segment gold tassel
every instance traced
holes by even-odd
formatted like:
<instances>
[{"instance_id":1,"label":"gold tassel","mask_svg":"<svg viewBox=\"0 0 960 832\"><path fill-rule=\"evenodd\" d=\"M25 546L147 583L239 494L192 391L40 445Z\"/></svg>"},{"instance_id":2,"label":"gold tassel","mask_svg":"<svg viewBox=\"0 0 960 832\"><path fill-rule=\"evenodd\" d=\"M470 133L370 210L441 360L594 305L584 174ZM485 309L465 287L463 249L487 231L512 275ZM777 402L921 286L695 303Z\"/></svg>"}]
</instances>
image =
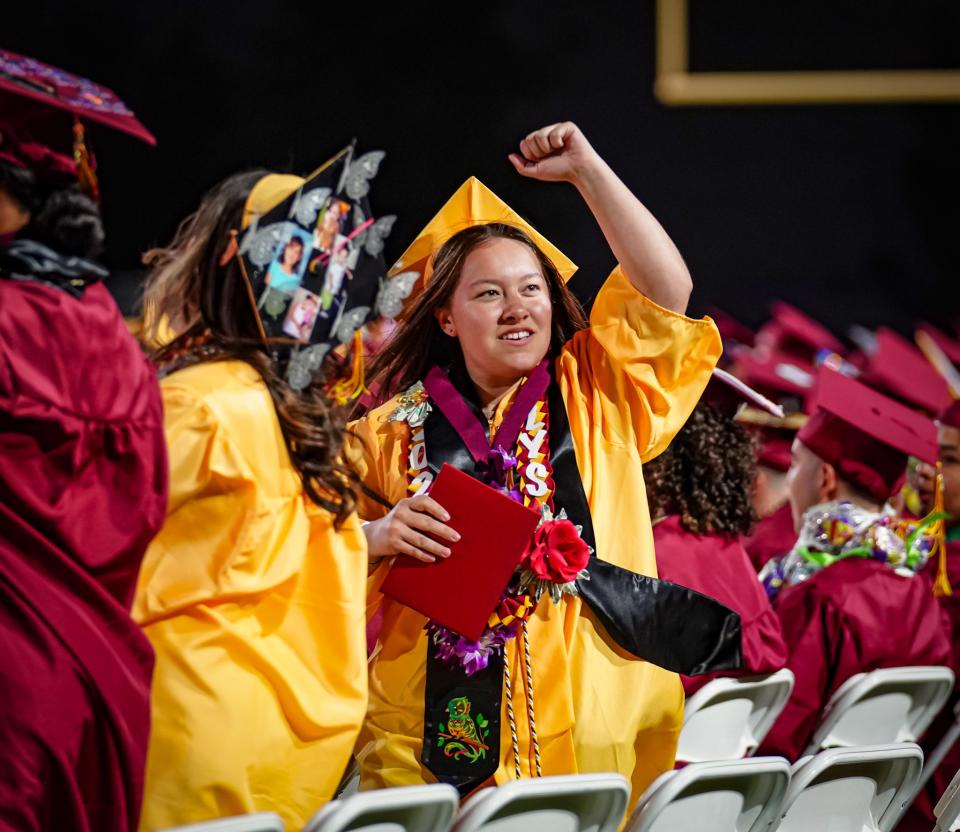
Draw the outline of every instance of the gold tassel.
<instances>
[{"instance_id":1,"label":"gold tassel","mask_svg":"<svg viewBox=\"0 0 960 832\"><path fill-rule=\"evenodd\" d=\"M329 394L339 405L344 405L349 401L357 398L364 393L369 392L365 385L365 373L362 330L358 327L354 335L352 371L350 376L335 383L330 389Z\"/></svg>"},{"instance_id":2,"label":"gold tassel","mask_svg":"<svg viewBox=\"0 0 960 832\"><path fill-rule=\"evenodd\" d=\"M945 541L945 523L941 517L931 526L930 533L935 540L934 549L931 558L935 553L938 557L937 571L932 590L935 597L948 597L954 594L949 580L947 568L947 549ZM944 515L943 478L940 464L938 461L935 486L934 504L932 514Z\"/></svg>"},{"instance_id":3,"label":"gold tassel","mask_svg":"<svg viewBox=\"0 0 960 832\"><path fill-rule=\"evenodd\" d=\"M75 118L73 128L74 135L73 154L78 179L81 186L88 196L95 201L99 200L99 184L94 168L94 164L85 142L85 129L79 118Z\"/></svg>"}]
</instances>

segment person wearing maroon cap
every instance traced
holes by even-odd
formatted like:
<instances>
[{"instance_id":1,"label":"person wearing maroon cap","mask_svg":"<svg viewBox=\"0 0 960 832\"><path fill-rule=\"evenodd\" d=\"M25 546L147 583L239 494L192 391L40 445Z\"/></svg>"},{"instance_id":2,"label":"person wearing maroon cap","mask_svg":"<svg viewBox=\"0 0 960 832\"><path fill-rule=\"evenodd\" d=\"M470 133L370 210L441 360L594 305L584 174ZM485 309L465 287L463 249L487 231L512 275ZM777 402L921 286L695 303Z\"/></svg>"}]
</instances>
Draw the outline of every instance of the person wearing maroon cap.
<instances>
[{"instance_id":1,"label":"person wearing maroon cap","mask_svg":"<svg viewBox=\"0 0 960 832\"><path fill-rule=\"evenodd\" d=\"M167 462L160 397L155 373L127 329L102 280L106 272L95 260L104 238L96 199L81 187L77 162L42 142L16 139L8 121L9 53L0 52L0 274L0 748L0 829L131 830L138 825L150 714L149 696L153 657L149 642L128 614L144 549L163 521L166 503ZM40 117L50 105L36 103Z\"/></svg>"},{"instance_id":2,"label":"person wearing maroon cap","mask_svg":"<svg viewBox=\"0 0 960 832\"><path fill-rule=\"evenodd\" d=\"M874 350L870 356L860 378L865 384L906 405L933 417L949 404L951 399L947 384L917 347L894 331L881 327L876 333Z\"/></svg>"},{"instance_id":3,"label":"person wearing maroon cap","mask_svg":"<svg viewBox=\"0 0 960 832\"><path fill-rule=\"evenodd\" d=\"M938 601L950 617L953 649L950 665L960 679L960 546L960 400L954 400L940 412L937 421L938 452L942 476L942 507L948 516L946 523L945 558L946 576L950 587L942 586ZM960 743L955 743L919 794L898 828L904 830L927 830L931 828L934 818L932 809L960 767ZM923 740L924 754L929 754L938 744L957 717L956 711L960 695L956 690L931 726ZM920 490L926 506L935 508L936 468L925 465L921 467ZM936 581L937 563L932 561L927 567L930 578Z\"/></svg>"},{"instance_id":4,"label":"person wearing maroon cap","mask_svg":"<svg viewBox=\"0 0 960 832\"><path fill-rule=\"evenodd\" d=\"M654 524L653 533L659 577L695 590L717 600L737 612L741 619L743 666L739 672L680 677L687 697L717 676L771 673L785 666L786 650L779 623L740 541L757 520L750 497L755 475L753 440L745 428L734 420L737 411L746 401L782 416L779 408L724 371L717 369L691 416L664 452L645 465L645 483Z\"/></svg>"},{"instance_id":5,"label":"person wearing maroon cap","mask_svg":"<svg viewBox=\"0 0 960 832\"><path fill-rule=\"evenodd\" d=\"M788 666L797 678L791 698L758 752L795 759L803 752L828 698L848 677L882 667L945 664L950 656L949 621L931 596L929 581L917 578L935 545L928 521L905 521L883 508L910 455L932 462L937 454L933 421L825 366L819 371L817 409L800 431L793 445L793 460L788 477L791 507L799 537L789 555L769 562L760 573L783 629L789 652Z\"/></svg>"},{"instance_id":6,"label":"person wearing maroon cap","mask_svg":"<svg viewBox=\"0 0 960 832\"><path fill-rule=\"evenodd\" d=\"M772 350L809 364L813 364L821 352L844 355L846 351L844 346L825 326L791 305L778 300L771 305L772 318L758 331L755 342L759 348Z\"/></svg>"}]
</instances>

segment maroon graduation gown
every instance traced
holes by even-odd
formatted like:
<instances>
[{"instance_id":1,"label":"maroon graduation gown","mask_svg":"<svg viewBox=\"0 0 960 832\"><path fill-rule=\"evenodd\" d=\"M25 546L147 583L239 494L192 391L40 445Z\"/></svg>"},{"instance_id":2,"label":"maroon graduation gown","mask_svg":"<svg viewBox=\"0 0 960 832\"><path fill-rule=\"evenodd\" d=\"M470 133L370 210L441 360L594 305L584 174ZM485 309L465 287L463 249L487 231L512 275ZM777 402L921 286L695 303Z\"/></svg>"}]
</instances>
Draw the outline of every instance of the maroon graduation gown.
<instances>
[{"instance_id":1,"label":"maroon graduation gown","mask_svg":"<svg viewBox=\"0 0 960 832\"><path fill-rule=\"evenodd\" d=\"M665 518L654 526L654 541L659 577L690 588L719 601L740 615L742 628L743 670L735 673L710 674L696 677L681 676L686 696L690 695L716 676L734 676L770 673L784 667L787 654L777 617L738 538L713 534L696 535L681 527L679 515Z\"/></svg>"},{"instance_id":2,"label":"maroon graduation gown","mask_svg":"<svg viewBox=\"0 0 960 832\"><path fill-rule=\"evenodd\" d=\"M60 288L0 278L0 749L0 829L131 830L137 827L149 724L149 689L153 658L149 642L128 615L142 554L165 517L167 467L161 404L155 373L126 328L119 311L103 285L93 284L78 299Z\"/></svg>"},{"instance_id":3,"label":"maroon graduation gown","mask_svg":"<svg viewBox=\"0 0 960 832\"><path fill-rule=\"evenodd\" d=\"M784 587L773 602L789 652L787 666L797 677L791 698L756 754L782 755L793 761L803 753L826 703L834 691L852 675L884 667L948 664L951 650L949 621L930 593L930 583L923 576L903 577L876 560L848 558L821 570L807 581Z\"/></svg>"},{"instance_id":4,"label":"maroon graduation gown","mask_svg":"<svg viewBox=\"0 0 960 832\"><path fill-rule=\"evenodd\" d=\"M927 832L934 824L933 808L960 767L960 742L956 742L944 758L897 827L898 832ZM960 541L952 541L947 544L947 559L948 575L954 594L938 600L950 618L953 649L950 666L960 680ZM925 755L929 755L935 748L956 719L954 710L960 698L960 693L955 689L946 705L934 721L922 741ZM925 574L931 586L937 570L936 559L926 565Z\"/></svg>"},{"instance_id":5,"label":"maroon graduation gown","mask_svg":"<svg viewBox=\"0 0 960 832\"><path fill-rule=\"evenodd\" d=\"M792 512L789 501L771 514L759 521L752 535L745 539L743 545L755 571L759 572L763 565L772 558L782 556L791 551L797 539L797 533L794 528Z\"/></svg>"}]
</instances>

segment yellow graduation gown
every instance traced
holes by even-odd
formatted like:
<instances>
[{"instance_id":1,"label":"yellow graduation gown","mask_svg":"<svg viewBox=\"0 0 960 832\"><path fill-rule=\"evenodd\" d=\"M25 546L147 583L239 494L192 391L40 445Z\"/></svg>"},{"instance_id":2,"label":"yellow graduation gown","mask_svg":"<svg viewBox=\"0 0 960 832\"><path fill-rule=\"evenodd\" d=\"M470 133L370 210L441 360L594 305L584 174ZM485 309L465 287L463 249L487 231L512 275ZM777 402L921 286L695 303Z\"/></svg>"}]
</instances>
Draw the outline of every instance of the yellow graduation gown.
<instances>
[{"instance_id":1,"label":"yellow graduation gown","mask_svg":"<svg viewBox=\"0 0 960 832\"><path fill-rule=\"evenodd\" d=\"M257 372L245 362L211 362L178 371L161 382L170 459L170 500L166 522L144 558L133 612L157 651L152 691L152 724L141 829L150 830L226 815L265 810L279 812L289 830L301 828L312 813L331 798L349 760L367 705L365 630L366 546L355 514L339 532L332 527L332 516L309 501L290 461L270 394Z\"/></svg>"},{"instance_id":2,"label":"yellow graduation gown","mask_svg":"<svg viewBox=\"0 0 960 832\"><path fill-rule=\"evenodd\" d=\"M720 336L710 319L694 320L661 308L637 292L619 268L607 279L593 306L589 327L566 344L555 364L594 528L599 557L636 572L656 577L652 533L641 466L663 450L691 413L721 352ZM613 642L580 599L566 596L555 606L545 594L528 624L533 670L535 718L544 775L617 770L632 781L635 797L658 775L673 766L677 738L682 722L683 692L677 675L631 656ZM375 591L387 566L383 565L371 577L371 610L378 604L384 610L379 650L371 664L369 709L357 747L362 789L430 782L436 778L419 763L422 742L427 641L423 616ZM393 503L406 496L406 423L387 421L397 405L394 399L354 424L358 440L350 450L366 484ZM508 642L506 656L515 684L514 703L523 776L535 772L522 671L515 639ZM494 777L498 784L513 778L514 764L504 696L501 718L500 763ZM385 509L367 499L359 509L366 520L381 517ZM494 415L494 429L511 404L508 397Z\"/></svg>"}]
</instances>

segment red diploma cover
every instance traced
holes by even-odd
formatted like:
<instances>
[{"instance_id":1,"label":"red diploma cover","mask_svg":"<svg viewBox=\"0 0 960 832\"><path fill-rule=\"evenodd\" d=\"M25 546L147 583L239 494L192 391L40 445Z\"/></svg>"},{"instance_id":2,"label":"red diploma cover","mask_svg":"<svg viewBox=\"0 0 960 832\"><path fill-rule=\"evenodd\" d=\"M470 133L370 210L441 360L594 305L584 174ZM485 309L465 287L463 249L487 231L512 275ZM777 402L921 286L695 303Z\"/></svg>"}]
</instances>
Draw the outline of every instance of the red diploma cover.
<instances>
[{"instance_id":1,"label":"red diploma cover","mask_svg":"<svg viewBox=\"0 0 960 832\"><path fill-rule=\"evenodd\" d=\"M382 592L444 626L473 641L478 640L518 564L539 522L539 514L448 464L444 464L430 491L430 496L447 510L451 518L448 524L462 536L457 543L441 542L451 550L450 557L431 563L424 563L405 556L397 557L382 586Z\"/></svg>"}]
</instances>

